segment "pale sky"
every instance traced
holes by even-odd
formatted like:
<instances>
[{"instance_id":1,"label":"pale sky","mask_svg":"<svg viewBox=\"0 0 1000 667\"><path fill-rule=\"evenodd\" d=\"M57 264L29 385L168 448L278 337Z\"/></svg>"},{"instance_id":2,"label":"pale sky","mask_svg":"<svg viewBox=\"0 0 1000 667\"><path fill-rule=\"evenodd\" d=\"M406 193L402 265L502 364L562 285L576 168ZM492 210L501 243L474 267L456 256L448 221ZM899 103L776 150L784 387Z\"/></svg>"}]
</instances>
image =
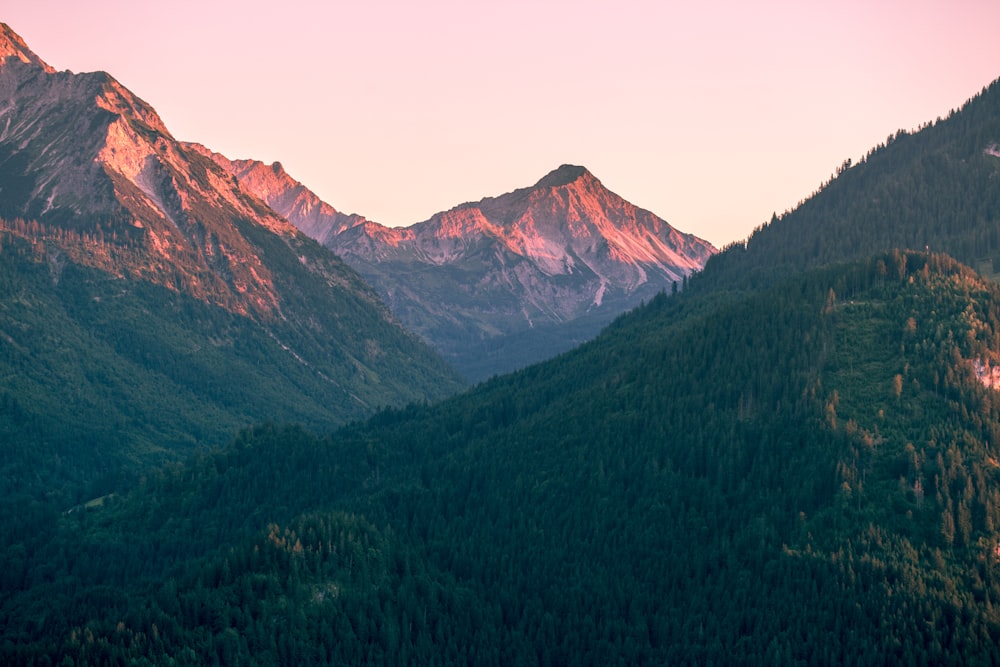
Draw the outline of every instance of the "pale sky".
<instances>
[{"instance_id":1,"label":"pale sky","mask_svg":"<svg viewBox=\"0 0 1000 667\"><path fill-rule=\"evenodd\" d=\"M42 58L58 70L107 71L157 109L176 139L199 142L231 158L276 161L335 208L389 225L409 225L461 203L528 186L562 163L583 164L614 192L718 246L746 237L755 226L807 198L847 157L855 161L891 133L943 117L1000 76L1000 0L844 0L821 2L790 0L681 2L636 0L510 0L486 2L448 0L256 1L173 0L169 2L35 0L7 3L0 16Z\"/></svg>"}]
</instances>

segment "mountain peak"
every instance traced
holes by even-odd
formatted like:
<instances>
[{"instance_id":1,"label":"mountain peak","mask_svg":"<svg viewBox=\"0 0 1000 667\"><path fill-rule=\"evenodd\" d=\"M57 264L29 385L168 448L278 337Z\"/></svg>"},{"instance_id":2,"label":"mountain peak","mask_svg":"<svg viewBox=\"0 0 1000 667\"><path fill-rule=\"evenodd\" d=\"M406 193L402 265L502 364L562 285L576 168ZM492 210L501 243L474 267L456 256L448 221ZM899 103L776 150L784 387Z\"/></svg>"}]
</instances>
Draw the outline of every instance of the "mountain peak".
<instances>
[{"instance_id":1,"label":"mountain peak","mask_svg":"<svg viewBox=\"0 0 1000 667\"><path fill-rule=\"evenodd\" d=\"M559 167L548 174L536 183L535 188L545 188L558 187L570 184L585 176L593 177L585 167L566 164L564 164Z\"/></svg>"},{"instance_id":2,"label":"mountain peak","mask_svg":"<svg viewBox=\"0 0 1000 667\"><path fill-rule=\"evenodd\" d=\"M46 63L29 49L23 39L5 23L0 22L0 60L5 60L11 58L15 58L20 60L25 63L33 64L42 68L49 73L55 73L54 69Z\"/></svg>"}]
</instances>

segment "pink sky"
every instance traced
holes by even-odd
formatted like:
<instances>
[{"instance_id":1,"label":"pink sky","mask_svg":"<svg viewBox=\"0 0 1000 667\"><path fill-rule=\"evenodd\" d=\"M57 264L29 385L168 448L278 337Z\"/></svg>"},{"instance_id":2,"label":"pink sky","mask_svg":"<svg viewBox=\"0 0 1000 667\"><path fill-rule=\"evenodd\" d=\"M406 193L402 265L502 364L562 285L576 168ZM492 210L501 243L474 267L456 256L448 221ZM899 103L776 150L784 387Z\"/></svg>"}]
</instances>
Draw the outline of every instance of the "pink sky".
<instances>
[{"instance_id":1,"label":"pink sky","mask_svg":"<svg viewBox=\"0 0 1000 667\"><path fill-rule=\"evenodd\" d=\"M33 0L9 4L0 15L47 62L62 71L107 71L157 109L176 138L199 142L230 157L276 161L340 211L360 214L387 225L409 225L458 204L529 185L562 163L584 164L615 193L720 246L748 235L753 227L809 196L847 158L855 160L891 133L943 117L1000 75L1000 3L995 0L879 0L722 2L509 0L503 2L366 0L346 2L173 0L169 2Z\"/></svg>"}]
</instances>

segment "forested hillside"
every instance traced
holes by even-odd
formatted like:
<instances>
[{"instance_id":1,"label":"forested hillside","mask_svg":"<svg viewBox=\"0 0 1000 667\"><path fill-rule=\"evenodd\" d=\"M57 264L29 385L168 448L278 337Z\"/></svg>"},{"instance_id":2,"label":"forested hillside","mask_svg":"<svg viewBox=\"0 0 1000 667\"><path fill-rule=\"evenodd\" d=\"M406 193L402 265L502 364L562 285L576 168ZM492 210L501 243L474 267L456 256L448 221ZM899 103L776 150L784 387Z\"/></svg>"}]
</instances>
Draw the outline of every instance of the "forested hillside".
<instances>
[{"instance_id":1,"label":"forested hillside","mask_svg":"<svg viewBox=\"0 0 1000 667\"><path fill-rule=\"evenodd\" d=\"M737 243L710 260L693 285L701 290L714 291L766 285L802 269L898 249L944 252L987 275L1000 274L1000 80L993 82L959 110L914 132L899 130L855 164L845 161L834 178L792 211L776 216L752 235L746 243Z\"/></svg>"},{"instance_id":2,"label":"forested hillside","mask_svg":"<svg viewBox=\"0 0 1000 667\"><path fill-rule=\"evenodd\" d=\"M694 297L661 298L618 321L592 344L435 406L395 410L321 438L294 427L265 426L247 431L226 449L150 475L131 493L61 515L37 515L9 534L3 559L2 660L14 664L45 658L82 665L117 661L248 664L711 664L986 664L1000 660L997 612L1000 529L999 453L1000 397L984 383L1000 352L1000 290L942 254L894 254L796 275L743 302L710 307Z\"/></svg>"},{"instance_id":3,"label":"forested hillside","mask_svg":"<svg viewBox=\"0 0 1000 667\"><path fill-rule=\"evenodd\" d=\"M182 461L193 449L223 446L241 428L272 419L297 422L322 431L371 414L387 405L440 397L461 387L461 382L428 347L393 323L374 295L355 274L309 240L297 251L265 232L256 235L276 268L285 263L274 279L282 297L282 317L265 320L236 313L177 290L123 276L129 261L146 259L124 241L73 238L72 232L34 223L0 220L0 439L0 494L5 502L43 502L61 508L121 487L128 478L167 461ZM305 260L317 267L313 272L296 268Z\"/></svg>"}]
</instances>

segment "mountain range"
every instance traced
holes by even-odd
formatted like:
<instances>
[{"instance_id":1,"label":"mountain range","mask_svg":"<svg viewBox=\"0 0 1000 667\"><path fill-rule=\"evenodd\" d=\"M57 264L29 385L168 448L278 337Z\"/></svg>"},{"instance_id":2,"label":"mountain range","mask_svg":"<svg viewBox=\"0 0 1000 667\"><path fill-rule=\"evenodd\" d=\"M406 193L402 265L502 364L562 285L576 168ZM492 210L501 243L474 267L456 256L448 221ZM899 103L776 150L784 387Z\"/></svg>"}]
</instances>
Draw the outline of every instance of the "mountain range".
<instances>
[{"instance_id":1,"label":"mountain range","mask_svg":"<svg viewBox=\"0 0 1000 667\"><path fill-rule=\"evenodd\" d=\"M464 204L405 228L389 228L356 215L342 215L285 172L279 162L269 165L250 160L233 161L199 146L193 146L235 176L244 190L267 203L305 233L325 245L358 271L380 294L403 324L432 344L460 372L472 381L512 370L563 352L590 338L616 316L663 291L675 291L690 274L700 269L716 249L704 240L680 232L655 215L628 202L610 191L584 167L563 165L531 186L500 196Z\"/></svg>"},{"instance_id":2,"label":"mountain range","mask_svg":"<svg viewBox=\"0 0 1000 667\"><path fill-rule=\"evenodd\" d=\"M278 213L218 156L161 137L172 167L199 165L236 200L278 217L234 223L273 278L232 294L229 272L196 292L198 252L150 268L144 231L119 241L131 219L165 236L169 214L182 230L169 237L180 249L187 229L211 226L187 210L186 170L161 181L159 202L123 175L103 187L111 204L132 193L123 214L87 213L73 180L50 179L48 141L0 142L0 193L16 192L0 246L0 444L4 453L0 519L0 662L7 664L769 664L1000 664L1000 400L1000 289L997 284L1000 79L945 119L890 137L795 208L712 256L675 296L660 292L569 352L443 398L409 402L335 428L309 365L285 363L323 338L323 320L302 331L291 316L336 305L330 281L304 282L320 263L362 280ZM510 202L566 201L599 188L581 168L563 166L535 187L455 210L496 225L495 210L544 210ZM0 90L27 93L53 75L10 36L19 54L0 65ZM197 431L255 413L249 395L298 406L237 433L219 447ZM369 224L324 207L303 188L287 199L339 235ZM351 319L399 330L370 289L359 293ZM150 451L185 433L195 442L188 459L159 466ZM40 102L30 96L0 117L24 139L44 124L11 110ZM197 417L183 391L209 398L219 424ZM130 456L138 474L98 479ZM561 264L582 262L587 251L562 248ZM86 174L93 152L68 162Z\"/></svg>"}]
</instances>

